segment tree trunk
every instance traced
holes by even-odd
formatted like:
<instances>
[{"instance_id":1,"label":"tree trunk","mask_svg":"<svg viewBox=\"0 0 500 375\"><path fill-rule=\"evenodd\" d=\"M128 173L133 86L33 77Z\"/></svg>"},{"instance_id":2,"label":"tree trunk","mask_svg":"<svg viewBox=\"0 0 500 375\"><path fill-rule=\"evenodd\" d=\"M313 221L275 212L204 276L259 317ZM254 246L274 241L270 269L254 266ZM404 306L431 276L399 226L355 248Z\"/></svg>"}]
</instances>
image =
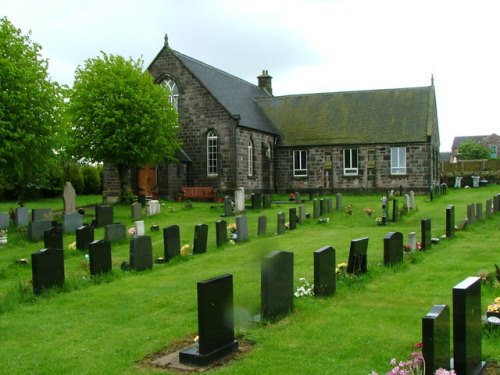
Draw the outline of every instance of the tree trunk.
<instances>
[{"instance_id":1,"label":"tree trunk","mask_svg":"<svg viewBox=\"0 0 500 375\"><path fill-rule=\"evenodd\" d=\"M119 174L120 184L120 201L123 202L128 202L133 201L133 195L131 191L130 179L130 175L128 166L124 165L118 165L117 168Z\"/></svg>"}]
</instances>

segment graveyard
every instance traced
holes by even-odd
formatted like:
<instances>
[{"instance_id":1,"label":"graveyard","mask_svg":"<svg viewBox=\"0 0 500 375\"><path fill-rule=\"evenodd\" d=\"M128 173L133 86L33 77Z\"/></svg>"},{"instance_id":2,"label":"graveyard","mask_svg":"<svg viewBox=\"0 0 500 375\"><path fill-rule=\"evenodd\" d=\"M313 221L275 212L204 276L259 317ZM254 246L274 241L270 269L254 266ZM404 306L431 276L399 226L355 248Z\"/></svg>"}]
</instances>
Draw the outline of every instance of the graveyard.
<instances>
[{"instance_id":1,"label":"graveyard","mask_svg":"<svg viewBox=\"0 0 500 375\"><path fill-rule=\"evenodd\" d=\"M459 304L454 298L456 288L478 276L481 318L500 292L495 276L495 264L500 265L499 231L500 214L485 211L500 191L496 185L471 189L450 189L443 195L415 195L414 207L408 209L404 195L384 203L382 195L331 195L306 199L303 206L285 196L273 195L271 207L255 206L248 196L242 212L229 215L224 203L159 201L153 208L117 204L102 212L93 204L100 203L100 196L76 196L76 207L84 207L81 224L94 224L91 228L71 230L65 227L62 198L27 202L29 225L8 226L8 242L0 247L0 372L12 374L38 373L129 374L190 373L170 367L155 365L154 360L171 348L206 345L205 337L214 333L211 323L199 318L199 305L231 304L231 330L226 325L214 335L235 358L217 363L210 371L219 374L368 374L372 371L382 374L391 370L390 359L405 360L422 340L422 319L431 311L448 311L434 306L445 305L449 308L450 332L453 337L453 314ZM475 336L480 331L481 360L489 367L486 371L498 371L500 362L500 328L476 322ZM54 256L49 265L59 264L55 287L44 288L43 255ZM293 293L301 284L300 278L314 285L315 296L294 297ZM54 224L40 224L49 217L60 224L60 232L47 230ZM62 247L59 251L42 253L45 243L57 248L62 237ZM0 202L0 214L15 207L15 202ZM348 264L345 272L335 275L335 266L341 263ZM273 288L276 283L285 285L286 293ZM451 336L449 354L453 356L454 342ZM414 240L416 250L406 251ZM224 283L220 289L208 282ZM212 299L226 293L222 301ZM194 362L206 360L195 356ZM281 268L272 268L277 261ZM41 232L32 228L42 226Z\"/></svg>"}]
</instances>

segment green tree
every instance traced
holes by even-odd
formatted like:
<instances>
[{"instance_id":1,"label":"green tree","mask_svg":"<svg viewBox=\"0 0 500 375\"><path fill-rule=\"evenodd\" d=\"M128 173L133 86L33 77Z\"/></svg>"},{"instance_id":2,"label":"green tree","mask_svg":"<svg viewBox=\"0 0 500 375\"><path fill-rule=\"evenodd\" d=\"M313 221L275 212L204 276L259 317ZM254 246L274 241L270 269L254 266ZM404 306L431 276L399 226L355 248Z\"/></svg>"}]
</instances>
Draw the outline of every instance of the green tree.
<instances>
[{"instance_id":1,"label":"green tree","mask_svg":"<svg viewBox=\"0 0 500 375\"><path fill-rule=\"evenodd\" d=\"M479 143L472 140L465 140L459 145L458 152L461 160L470 160L489 159L491 156L491 150L487 147Z\"/></svg>"},{"instance_id":2,"label":"green tree","mask_svg":"<svg viewBox=\"0 0 500 375\"><path fill-rule=\"evenodd\" d=\"M131 168L140 168L148 164L158 164L172 158L180 144L176 136L177 114L170 104L168 98L169 94L165 88L155 84L150 74L142 70L142 60L125 59L119 56L109 55L102 52L100 57L86 60L83 65L77 68L73 90L70 96L69 111L71 124L72 154L77 157L86 159L93 162L111 163L116 167L120 176L122 200L130 195L130 182L127 171Z\"/></svg>"},{"instance_id":3,"label":"green tree","mask_svg":"<svg viewBox=\"0 0 500 375\"><path fill-rule=\"evenodd\" d=\"M90 165L83 165L81 171L83 176L84 182L84 194L99 194L101 187L101 178L97 167Z\"/></svg>"},{"instance_id":4,"label":"green tree","mask_svg":"<svg viewBox=\"0 0 500 375\"><path fill-rule=\"evenodd\" d=\"M0 21L0 188L13 191L20 204L23 204L25 192L29 189L43 189L49 184L50 173L57 160L57 156L62 140L62 117L63 101L61 87L48 78L48 61L41 58L41 46L31 41L30 34L24 35L4 16Z\"/></svg>"}]
</instances>

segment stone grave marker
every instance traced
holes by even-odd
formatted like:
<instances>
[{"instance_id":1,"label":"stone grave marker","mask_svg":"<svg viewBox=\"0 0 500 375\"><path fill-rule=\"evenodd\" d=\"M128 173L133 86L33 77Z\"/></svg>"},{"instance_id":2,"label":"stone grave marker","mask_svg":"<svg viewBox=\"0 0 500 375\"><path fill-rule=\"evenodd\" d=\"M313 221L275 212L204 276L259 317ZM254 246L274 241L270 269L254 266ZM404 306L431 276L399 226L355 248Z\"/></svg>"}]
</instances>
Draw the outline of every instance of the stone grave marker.
<instances>
[{"instance_id":1,"label":"stone grave marker","mask_svg":"<svg viewBox=\"0 0 500 375\"><path fill-rule=\"evenodd\" d=\"M342 209L342 195L341 193L337 193L336 196L336 210L339 211Z\"/></svg>"},{"instance_id":2,"label":"stone grave marker","mask_svg":"<svg viewBox=\"0 0 500 375\"><path fill-rule=\"evenodd\" d=\"M227 243L228 239L227 238L227 222L224 220L219 220L215 222L216 226L216 246L218 247L222 246Z\"/></svg>"},{"instance_id":3,"label":"stone grave marker","mask_svg":"<svg viewBox=\"0 0 500 375\"><path fill-rule=\"evenodd\" d=\"M45 220L43 221L32 221L28 223L28 237L31 242L36 242L40 241L44 239L44 232L51 229L52 227L52 222L49 220Z\"/></svg>"},{"instance_id":4,"label":"stone grave marker","mask_svg":"<svg viewBox=\"0 0 500 375\"><path fill-rule=\"evenodd\" d=\"M422 352L425 362L425 374L434 374L437 369L441 368L450 370L450 312L447 305L434 305L433 307L422 320L422 339L423 347Z\"/></svg>"},{"instance_id":5,"label":"stone grave marker","mask_svg":"<svg viewBox=\"0 0 500 375\"><path fill-rule=\"evenodd\" d=\"M44 248L64 249L63 244L63 232L62 227L57 225L58 226L52 226L48 231L47 229L44 233Z\"/></svg>"},{"instance_id":6,"label":"stone grave marker","mask_svg":"<svg viewBox=\"0 0 500 375\"><path fill-rule=\"evenodd\" d=\"M153 268L153 263L152 242L150 236L133 236L130 242L130 257L129 261L131 269L135 270L140 271Z\"/></svg>"},{"instance_id":7,"label":"stone grave marker","mask_svg":"<svg viewBox=\"0 0 500 375\"><path fill-rule=\"evenodd\" d=\"M289 229L292 230L296 229L297 219L297 217L296 208L290 208L289 211Z\"/></svg>"},{"instance_id":8,"label":"stone grave marker","mask_svg":"<svg viewBox=\"0 0 500 375\"><path fill-rule=\"evenodd\" d=\"M140 236L146 235L145 234L145 224L143 220L139 220L134 222L135 234L135 235Z\"/></svg>"},{"instance_id":9,"label":"stone grave marker","mask_svg":"<svg viewBox=\"0 0 500 375\"><path fill-rule=\"evenodd\" d=\"M492 201L491 199L487 199L485 205L485 218L487 218L491 216L493 210L492 209Z\"/></svg>"},{"instance_id":10,"label":"stone grave marker","mask_svg":"<svg viewBox=\"0 0 500 375\"><path fill-rule=\"evenodd\" d=\"M50 208L40 208L38 209L32 209L32 221L51 221L52 219L52 212Z\"/></svg>"},{"instance_id":11,"label":"stone grave marker","mask_svg":"<svg viewBox=\"0 0 500 375\"><path fill-rule=\"evenodd\" d=\"M400 232L388 232L384 238L384 266L392 266L403 262L403 234Z\"/></svg>"},{"instance_id":12,"label":"stone grave marker","mask_svg":"<svg viewBox=\"0 0 500 375\"><path fill-rule=\"evenodd\" d=\"M382 225L385 225L387 222L387 208L388 198L384 196L381 200L381 211Z\"/></svg>"},{"instance_id":13,"label":"stone grave marker","mask_svg":"<svg viewBox=\"0 0 500 375\"><path fill-rule=\"evenodd\" d=\"M141 203L137 202L135 202L131 204L131 217L133 222L140 220L142 217L142 207Z\"/></svg>"},{"instance_id":14,"label":"stone grave marker","mask_svg":"<svg viewBox=\"0 0 500 375\"><path fill-rule=\"evenodd\" d=\"M111 272L112 268L111 244L109 241L101 240L96 240L98 241L93 241L88 244L89 254L89 266L91 275L97 275L106 273Z\"/></svg>"},{"instance_id":15,"label":"stone grave marker","mask_svg":"<svg viewBox=\"0 0 500 375\"><path fill-rule=\"evenodd\" d=\"M320 216L320 201L319 203L318 199L313 199L313 217L314 219L318 219Z\"/></svg>"},{"instance_id":16,"label":"stone grave marker","mask_svg":"<svg viewBox=\"0 0 500 375\"><path fill-rule=\"evenodd\" d=\"M352 240L350 246L350 250L348 260L347 272L353 274L359 274L367 272L367 259L368 237L364 237L358 239Z\"/></svg>"},{"instance_id":17,"label":"stone grave marker","mask_svg":"<svg viewBox=\"0 0 500 375\"><path fill-rule=\"evenodd\" d=\"M299 208L298 223L301 224L306 220L306 208L304 204L300 204L298 208Z\"/></svg>"},{"instance_id":18,"label":"stone grave marker","mask_svg":"<svg viewBox=\"0 0 500 375\"><path fill-rule=\"evenodd\" d=\"M198 343L180 351L179 354L179 361L184 364L188 364L200 366L205 366L231 353L235 352L238 348L238 343L235 339L234 332L233 289L233 278L231 274L227 274L197 283L198 325L198 331L199 339Z\"/></svg>"},{"instance_id":19,"label":"stone grave marker","mask_svg":"<svg viewBox=\"0 0 500 375\"><path fill-rule=\"evenodd\" d=\"M332 214L333 212L333 200L331 197L326 199L326 210L327 214Z\"/></svg>"},{"instance_id":20,"label":"stone grave marker","mask_svg":"<svg viewBox=\"0 0 500 375\"><path fill-rule=\"evenodd\" d=\"M264 235L266 234L267 226L267 217L262 215L258 217L258 230L257 235L260 236Z\"/></svg>"},{"instance_id":21,"label":"stone grave marker","mask_svg":"<svg viewBox=\"0 0 500 375\"><path fill-rule=\"evenodd\" d=\"M17 227L22 226L27 226L29 222L28 209L25 207L17 207L15 210L15 224Z\"/></svg>"},{"instance_id":22,"label":"stone grave marker","mask_svg":"<svg viewBox=\"0 0 500 375\"><path fill-rule=\"evenodd\" d=\"M453 355L454 369L457 374L480 374L485 365L482 359L482 333L481 310L481 279L478 277L469 277L453 287Z\"/></svg>"},{"instance_id":23,"label":"stone grave marker","mask_svg":"<svg viewBox=\"0 0 500 375\"><path fill-rule=\"evenodd\" d=\"M495 214L500 211L500 194L498 194L493 197L493 213Z\"/></svg>"},{"instance_id":24,"label":"stone grave marker","mask_svg":"<svg viewBox=\"0 0 500 375\"><path fill-rule=\"evenodd\" d=\"M272 204L271 194L263 194L263 207L264 209L268 209L271 208Z\"/></svg>"},{"instance_id":25,"label":"stone grave marker","mask_svg":"<svg viewBox=\"0 0 500 375\"><path fill-rule=\"evenodd\" d=\"M320 198L319 203L320 201L320 216L322 216L326 214L326 200L324 198Z\"/></svg>"},{"instance_id":26,"label":"stone grave marker","mask_svg":"<svg viewBox=\"0 0 500 375\"><path fill-rule=\"evenodd\" d=\"M74 213L65 213L63 217L63 227L64 233L75 233L76 229L82 226L83 224L83 216L76 212L72 212Z\"/></svg>"},{"instance_id":27,"label":"stone grave marker","mask_svg":"<svg viewBox=\"0 0 500 375\"><path fill-rule=\"evenodd\" d=\"M64 253L62 249L44 248L35 253L31 254L33 292L37 295L41 294L44 289L46 289L57 286L62 286L64 283Z\"/></svg>"},{"instance_id":28,"label":"stone grave marker","mask_svg":"<svg viewBox=\"0 0 500 375\"><path fill-rule=\"evenodd\" d=\"M236 217L236 232L237 236L236 241L239 242L243 242L248 240L248 234L249 236L248 229L248 219L246 216L242 215Z\"/></svg>"},{"instance_id":29,"label":"stone grave marker","mask_svg":"<svg viewBox=\"0 0 500 375\"><path fill-rule=\"evenodd\" d=\"M163 229L164 254L164 258L166 262L180 255L180 231L178 225L172 225Z\"/></svg>"},{"instance_id":30,"label":"stone grave marker","mask_svg":"<svg viewBox=\"0 0 500 375\"><path fill-rule=\"evenodd\" d=\"M112 223L114 224L107 224L104 228L104 239L112 243L114 242L118 242L125 241L126 239L126 228L124 224L116 223Z\"/></svg>"},{"instance_id":31,"label":"stone grave marker","mask_svg":"<svg viewBox=\"0 0 500 375\"><path fill-rule=\"evenodd\" d=\"M392 220L393 222L397 222L399 218L399 211L398 204L398 200L397 198L393 198L392 203L393 201L392 209L393 207L392 214Z\"/></svg>"},{"instance_id":32,"label":"stone grave marker","mask_svg":"<svg viewBox=\"0 0 500 375\"><path fill-rule=\"evenodd\" d=\"M244 212L245 210L245 194L244 189L242 186L235 191L235 211L238 213Z\"/></svg>"},{"instance_id":33,"label":"stone grave marker","mask_svg":"<svg viewBox=\"0 0 500 375\"><path fill-rule=\"evenodd\" d=\"M454 237L455 233L455 209L454 205L448 205L447 209L446 210L446 238L450 238Z\"/></svg>"},{"instance_id":34,"label":"stone grave marker","mask_svg":"<svg viewBox=\"0 0 500 375\"><path fill-rule=\"evenodd\" d=\"M95 226L98 227L103 227L109 224L113 224L113 206L105 205L97 205L95 208Z\"/></svg>"},{"instance_id":35,"label":"stone grave marker","mask_svg":"<svg viewBox=\"0 0 500 375\"><path fill-rule=\"evenodd\" d=\"M467 207L467 220L469 224L475 223L474 222L476 217L475 212L475 205L473 204L468 204Z\"/></svg>"},{"instance_id":36,"label":"stone grave marker","mask_svg":"<svg viewBox=\"0 0 500 375\"><path fill-rule=\"evenodd\" d=\"M421 220L421 248L422 250L426 250L431 248L431 220L430 218L426 218Z\"/></svg>"},{"instance_id":37,"label":"stone grave marker","mask_svg":"<svg viewBox=\"0 0 500 375\"><path fill-rule=\"evenodd\" d=\"M277 215L277 234L283 234L285 231L285 215L283 212L279 212Z\"/></svg>"},{"instance_id":38,"label":"stone grave marker","mask_svg":"<svg viewBox=\"0 0 500 375\"><path fill-rule=\"evenodd\" d=\"M412 251L416 250L417 247L416 242L416 232L411 232L408 234L409 248Z\"/></svg>"},{"instance_id":39,"label":"stone grave marker","mask_svg":"<svg viewBox=\"0 0 500 375\"><path fill-rule=\"evenodd\" d=\"M326 246L319 249L314 252L314 294L316 297L333 295L336 290L336 276L335 272L336 256L335 250L331 246Z\"/></svg>"},{"instance_id":40,"label":"stone grave marker","mask_svg":"<svg viewBox=\"0 0 500 375\"><path fill-rule=\"evenodd\" d=\"M148 216L153 216L159 214L161 210L160 206L160 202L157 200L149 200L146 204L146 212Z\"/></svg>"},{"instance_id":41,"label":"stone grave marker","mask_svg":"<svg viewBox=\"0 0 500 375\"><path fill-rule=\"evenodd\" d=\"M409 210L414 209L416 208L415 201L415 194L413 190L412 189L409 193Z\"/></svg>"},{"instance_id":42,"label":"stone grave marker","mask_svg":"<svg viewBox=\"0 0 500 375\"><path fill-rule=\"evenodd\" d=\"M251 197L252 209L261 209L262 207L262 194L260 193L252 193Z\"/></svg>"},{"instance_id":43,"label":"stone grave marker","mask_svg":"<svg viewBox=\"0 0 500 375\"><path fill-rule=\"evenodd\" d=\"M205 224L196 224L195 227L194 235L193 250L193 254L198 254L205 253L207 248L208 226Z\"/></svg>"},{"instance_id":44,"label":"stone grave marker","mask_svg":"<svg viewBox=\"0 0 500 375\"><path fill-rule=\"evenodd\" d=\"M70 181L66 182L63 191L63 192L64 213L67 214L75 213L76 211L76 193L74 188L71 183Z\"/></svg>"},{"instance_id":45,"label":"stone grave marker","mask_svg":"<svg viewBox=\"0 0 500 375\"><path fill-rule=\"evenodd\" d=\"M275 321L288 314L293 310L293 267L294 255L292 252L280 251L273 251L263 258L261 269L261 319Z\"/></svg>"},{"instance_id":46,"label":"stone grave marker","mask_svg":"<svg viewBox=\"0 0 500 375\"><path fill-rule=\"evenodd\" d=\"M82 250L86 250L89 248L89 244L94 241L94 229L92 226L88 225L84 225L76 229L75 233L76 237L76 245L77 249Z\"/></svg>"},{"instance_id":47,"label":"stone grave marker","mask_svg":"<svg viewBox=\"0 0 500 375\"><path fill-rule=\"evenodd\" d=\"M227 217L233 216L233 203L230 197L229 196L225 196L224 199L224 216Z\"/></svg>"},{"instance_id":48,"label":"stone grave marker","mask_svg":"<svg viewBox=\"0 0 500 375\"><path fill-rule=\"evenodd\" d=\"M4 212L0 212L0 229L8 229L9 227L10 222L10 218L9 214Z\"/></svg>"},{"instance_id":49,"label":"stone grave marker","mask_svg":"<svg viewBox=\"0 0 500 375\"><path fill-rule=\"evenodd\" d=\"M481 221L483 220L483 216L482 203L476 203L475 213L476 215L476 219L477 221Z\"/></svg>"}]
</instances>

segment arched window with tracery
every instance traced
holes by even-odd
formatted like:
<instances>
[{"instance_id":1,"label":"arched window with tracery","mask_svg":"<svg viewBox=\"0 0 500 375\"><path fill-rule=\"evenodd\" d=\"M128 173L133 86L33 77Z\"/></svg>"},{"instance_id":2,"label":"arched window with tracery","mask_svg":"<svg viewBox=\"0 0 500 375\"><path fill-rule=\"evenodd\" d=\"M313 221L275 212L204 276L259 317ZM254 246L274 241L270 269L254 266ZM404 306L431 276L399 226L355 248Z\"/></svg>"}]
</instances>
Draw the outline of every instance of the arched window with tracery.
<instances>
[{"instance_id":1,"label":"arched window with tracery","mask_svg":"<svg viewBox=\"0 0 500 375\"><path fill-rule=\"evenodd\" d=\"M170 93L169 98L170 103L177 113L178 111L178 107L179 91L178 87L175 82L171 79L166 79L161 82L161 85L165 87L169 92Z\"/></svg>"},{"instance_id":2,"label":"arched window with tracery","mask_svg":"<svg viewBox=\"0 0 500 375\"><path fill-rule=\"evenodd\" d=\"M207 176L218 176L218 170L217 166L218 162L218 135L214 130L210 130L207 134L206 138L207 146Z\"/></svg>"}]
</instances>

